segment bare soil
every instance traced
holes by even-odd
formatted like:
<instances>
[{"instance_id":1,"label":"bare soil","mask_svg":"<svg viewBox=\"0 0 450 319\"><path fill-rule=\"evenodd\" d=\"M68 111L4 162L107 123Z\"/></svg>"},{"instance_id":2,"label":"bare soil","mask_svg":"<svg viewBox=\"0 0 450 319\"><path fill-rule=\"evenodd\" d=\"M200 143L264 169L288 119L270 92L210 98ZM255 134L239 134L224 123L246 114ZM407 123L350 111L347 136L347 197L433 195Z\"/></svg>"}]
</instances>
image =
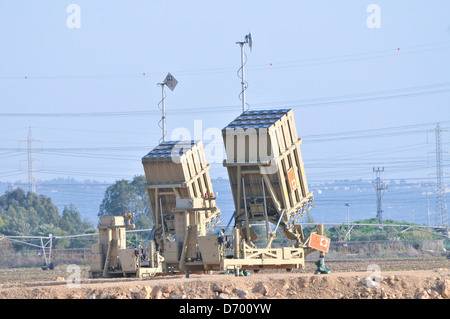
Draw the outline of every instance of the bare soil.
<instances>
[{"instance_id":1,"label":"bare soil","mask_svg":"<svg viewBox=\"0 0 450 319\"><path fill-rule=\"evenodd\" d=\"M82 280L73 282L74 272L65 266L60 266L52 270L43 270L39 268L0 269L0 299L446 299L450 298L450 259L442 256L426 258L396 258L392 259L378 258L339 260L327 260L327 265L331 270L331 274L314 274L316 267L312 261L308 261L305 270L294 270L290 272L262 270L249 276L236 276L232 274L192 274L186 279L184 275L160 276L149 279L125 278L110 278L88 279L84 267L80 267Z\"/></svg>"}]
</instances>

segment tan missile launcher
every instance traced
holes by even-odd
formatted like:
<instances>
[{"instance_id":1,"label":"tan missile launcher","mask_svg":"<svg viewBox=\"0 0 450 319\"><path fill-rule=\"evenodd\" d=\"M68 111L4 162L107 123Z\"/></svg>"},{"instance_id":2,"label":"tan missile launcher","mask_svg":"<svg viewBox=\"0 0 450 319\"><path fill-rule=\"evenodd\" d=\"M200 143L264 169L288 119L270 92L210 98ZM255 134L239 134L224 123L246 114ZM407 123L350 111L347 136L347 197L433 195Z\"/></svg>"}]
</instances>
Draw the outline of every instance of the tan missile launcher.
<instances>
[{"instance_id":1,"label":"tan missile launcher","mask_svg":"<svg viewBox=\"0 0 450 319\"><path fill-rule=\"evenodd\" d=\"M307 212L313 200L313 195L308 188L300 147L302 140L298 138L292 110L269 110L265 111L248 111L242 114L222 130L227 157L223 165L227 168L236 209L235 224L241 224L247 228L250 223L262 220L280 225L287 236L300 241L304 239L300 229L292 226L295 221Z\"/></svg>"},{"instance_id":2,"label":"tan missile launcher","mask_svg":"<svg viewBox=\"0 0 450 319\"><path fill-rule=\"evenodd\" d=\"M234 263L237 267L254 269L263 268L304 268L304 259L306 255L317 250L309 246L309 238L305 238L300 224L295 223L312 207L313 195L308 188L300 147L302 140L297 135L293 111L288 109L279 110L246 111L238 117L222 130L226 153L226 159L223 164L227 168L235 206L234 218L235 222L234 240L235 244L235 257L242 259L240 265ZM267 239L266 248L257 248L254 243L258 240L251 223L265 221ZM282 229L286 238L296 241L293 247L271 248L278 226ZM270 230L269 223L276 225L274 230ZM320 228L319 235L323 235L323 228Z\"/></svg>"},{"instance_id":3,"label":"tan missile launcher","mask_svg":"<svg viewBox=\"0 0 450 319\"><path fill-rule=\"evenodd\" d=\"M200 250L198 238L206 235L208 230L219 221L220 211L216 205L216 201L209 173L210 166L206 163L202 141L165 141L142 158L147 183L146 187L151 205L155 226L154 230L156 247L164 258L162 271L169 272L183 271L187 272L204 271L203 257Z\"/></svg>"}]
</instances>

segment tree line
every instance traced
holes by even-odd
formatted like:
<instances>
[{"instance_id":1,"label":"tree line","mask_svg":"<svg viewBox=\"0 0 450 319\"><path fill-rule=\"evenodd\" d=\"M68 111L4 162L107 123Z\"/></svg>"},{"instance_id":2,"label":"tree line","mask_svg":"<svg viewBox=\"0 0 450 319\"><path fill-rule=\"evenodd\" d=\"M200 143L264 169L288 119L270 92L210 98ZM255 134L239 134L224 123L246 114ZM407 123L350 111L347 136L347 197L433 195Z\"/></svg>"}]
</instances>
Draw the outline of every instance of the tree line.
<instances>
[{"instance_id":1,"label":"tree line","mask_svg":"<svg viewBox=\"0 0 450 319\"><path fill-rule=\"evenodd\" d=\"M99 209L98 217L107 216L121 216L125 213L130 213L134 214L134 222L137 229L150 229L154 224L150 204L145 186L146 180L144 175L136 175L131 181L123 179L117 181L106 189L104 197Z\"/></svg>"},{"instance_id":2,"label":"tree line","mask_svg":"<svg viewBox=\"0 0 450 319\"><path fill-rule=\"evenodd\" d=\"M48 196L23 191L20 187L5 193L0 199L0 235L15 236L42 236L46 237L50 235L59 236L92 233L98 232L95 226L86 220L82 219L81 214L73 204L65 206L61 214ZM149 229L154 226L150 205L145 187L145 176L137 175L131 180L117 180L106 189L103 199L99 207L98 215L99 221L102 216L121 216L125 213L131 213L135 215L134 222L137 229ZM394 238L406 240L417 239L429 239L433 236L419 232L396 233L391 229L386 229L381 233L376 227L362 226L355 229L351 232L352 240L360 241L369 240L388 240ZM325 233L329 237L334 241L346 240L342 237L346 233L347 225L330 227ZM68 240L59 242L59 248L73 248L86 246L81 240ZM304 228L306 238L314 229L310 225ZM376 222L375 218L354 222L371 224ZM306 223L314 223L314 218L308 214ZM396 223L394 220L388 223Z\"/></svg>"},{"instance_id":3,"label":"tree line","mask_svg":"<svg viewBox=\"0 0 450 319\"><path fill-rule=\"evenodd\" d=\"M61 213L49 197L31 192L26 192L21 188L16 188L5 192L0 198L0 235L11 236L36 236L47 237L51 234L55 236L63 236L93 233L97 232L96 225L82 218L81 214L73 204L64 207ZM135 217L136 229L152 228L153 224L150 206L144 185L146 177L139 175L130 180L118 180L107 188L103 199L99 207L98 217L112 215L121 216L125 213L132 213ZM81 239L74 239L68 240L64 239L55 242L55 248L70 248L85 247L86 243Z\"/></svg>"},{"instance_id":4,"label":"tree line","mask_svg":"<svg viewBox=\"0 0 450 319\"><path fill-rule=\"evenodd\" d=\"M51 198L31 192L26 192L20 188L8 191L2 196L0 196L0 234L8 236L39 236L46 237L51 234L55 236L63 236L76 234L91 233L96 231L93 225L89 222L82 219L80 213L73 204L64 207L61 214L58 209L52 202ZM71 244L61 242L58 248L65 248L69 245L76 247L82 244L78 241L71 241Z\"/></svg>"}]
</instances>

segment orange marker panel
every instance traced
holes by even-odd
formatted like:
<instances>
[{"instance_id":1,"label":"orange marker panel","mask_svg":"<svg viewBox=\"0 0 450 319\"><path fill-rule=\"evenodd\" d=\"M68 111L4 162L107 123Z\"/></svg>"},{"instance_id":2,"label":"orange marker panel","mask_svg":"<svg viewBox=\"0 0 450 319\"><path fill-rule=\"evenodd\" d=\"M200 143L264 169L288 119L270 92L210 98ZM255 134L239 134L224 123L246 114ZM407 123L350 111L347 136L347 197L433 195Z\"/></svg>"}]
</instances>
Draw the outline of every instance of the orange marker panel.
<instances>
[{"instance_id":1,"label":"orange marker panel","mask_svg":"<svg viewBox=\"0 0 450 319\"><path fill-rule=\"evenodd\" d=\"M328 252L331 240L329 238L315 234L316 233L311 233L309 244L309 247L319 250L319 251Z\"/></svg>"}]
</instances>

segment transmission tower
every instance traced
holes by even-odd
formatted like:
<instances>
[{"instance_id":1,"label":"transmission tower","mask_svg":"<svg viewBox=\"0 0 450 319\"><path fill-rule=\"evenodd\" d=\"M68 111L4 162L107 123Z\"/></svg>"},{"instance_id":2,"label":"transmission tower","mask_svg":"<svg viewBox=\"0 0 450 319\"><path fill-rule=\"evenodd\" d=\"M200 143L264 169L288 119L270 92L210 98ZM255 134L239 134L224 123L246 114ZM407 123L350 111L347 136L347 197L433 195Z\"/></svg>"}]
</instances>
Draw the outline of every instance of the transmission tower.
<instances>
[{"instance_id":1,"label":"transmission tower","mask_svg":"<svg viewBox=\"0 0 450 319\"><path fill-rule=\"evenodd\" d=\"M28 136L26 140L22 140L21 142L26 142L27 144L27 160L26 160L28 164L28 176L27 180L29 187L29 191L35 193L36 193L36 183L35 174L34 176L35 171L34 162L38 160L33 157L34 148L33 150L33 143L40 142L42 141L37 140L32 137L32 132L31 127L29 127Z\"/></svg>"},{"instance_id":2,"label":"transmission tower","mask_svg":"<svg viewBox=\"0 0 450 319\"><path fill-rule=\"evenodd\" d=\"M382 202L381 202L384 191L388 189L388 185L384 184L384 183L381 177L381 173L384 172L384 167L380 168L380 167L375 168L374 166L372 171L376 173L376 177L373 181L373 184L376 192L377 200L377 218L379 226L383 223L383 219L382 214L383 213L382 206ZM381 226L377 229L381 230Z\"/></svg>"},{"instance_id":3,"label":"transmission tower","mask_svg":"<svg viewBox=\"0 0 450 319\"><path fill-rule=\"evenodd\" d=\"M442 226L447 224L447 217L445 195L445 189L443 177L444 174L442 166L443 162L442 138L442 134L443 130L438 123L435 129L435 137L436 141L435 143L436 163L436 226Z\"/></svg>"}]
</instances>

